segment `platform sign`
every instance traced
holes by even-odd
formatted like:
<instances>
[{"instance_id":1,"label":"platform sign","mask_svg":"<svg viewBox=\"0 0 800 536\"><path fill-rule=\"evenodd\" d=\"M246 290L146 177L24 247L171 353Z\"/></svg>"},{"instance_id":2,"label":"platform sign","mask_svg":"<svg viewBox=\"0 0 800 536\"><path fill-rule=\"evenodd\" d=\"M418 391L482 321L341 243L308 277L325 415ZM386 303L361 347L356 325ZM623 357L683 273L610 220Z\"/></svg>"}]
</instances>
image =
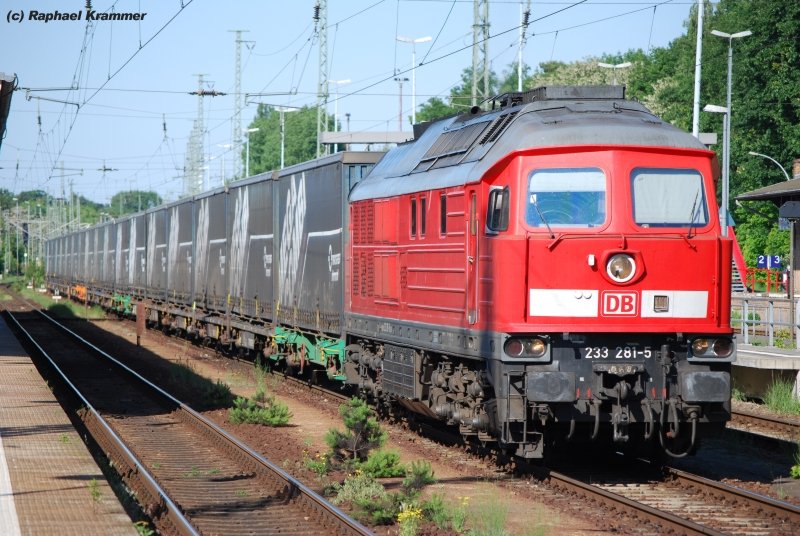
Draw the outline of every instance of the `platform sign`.
<instances>
[{"instance_id":1,"label":"platform sign","mask_svg":"<svg viewBox=\"0 0 800 536\"><path fill-rule=\"evenodd\" d=\"M757 268L777 269L778 270L782 269L782 264L780 255L759 255L757 258Z\"/></svg>"}]
</instances>

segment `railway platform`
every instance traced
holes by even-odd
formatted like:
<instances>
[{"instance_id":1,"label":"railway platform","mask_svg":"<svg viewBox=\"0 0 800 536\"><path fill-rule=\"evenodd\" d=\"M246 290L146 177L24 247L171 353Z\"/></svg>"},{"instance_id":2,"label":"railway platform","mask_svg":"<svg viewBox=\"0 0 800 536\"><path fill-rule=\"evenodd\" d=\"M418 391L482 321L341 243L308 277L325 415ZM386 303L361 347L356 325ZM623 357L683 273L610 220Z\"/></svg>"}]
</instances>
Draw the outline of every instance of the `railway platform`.
<instances>
[{"instance_id":1,"label":"railway platform","mask_svg":"<svg viewBox=\"0 0 800 536\"><path fill-rule=\"evenodd\" d=\"M737 359L733 366L732 372L734 385L748 396L761 398L765 394L770 384L777 378L781 378L794 384L795 395L800 397L800 350L789 348L783 348L760 346L749 344L737 344Z\"/></svg>"},{"instance_id":2,"label":"railway platform","mask_svg":"<svg viewBox=\"0 0 800 536\"><path fill-rule=\"evenodd\" d=\"M15 338L4 319L0 318L0 536L84 534L135 535L137 531L82 440L27 354Z\"/></svg>"}]
</instances>

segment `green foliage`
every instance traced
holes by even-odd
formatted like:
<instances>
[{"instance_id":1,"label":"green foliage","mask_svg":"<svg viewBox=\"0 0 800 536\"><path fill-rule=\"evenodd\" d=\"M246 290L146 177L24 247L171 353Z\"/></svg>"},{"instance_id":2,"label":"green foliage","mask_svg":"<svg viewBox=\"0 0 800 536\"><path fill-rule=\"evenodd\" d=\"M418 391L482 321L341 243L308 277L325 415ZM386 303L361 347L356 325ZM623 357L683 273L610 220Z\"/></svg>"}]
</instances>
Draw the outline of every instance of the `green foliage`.
<instances>
[{"instance_id":1,"label":"green foliage","mask_svg":"<svg viewBox=\"0 0 800 536\"><path fill-rule=\"evenodd\" d=\"M508 515L508 506L495 495L493 495L477 503L470 514L470 524L472 528L468 533L472 536L507 536L510 534L505 528Z\"/></svg>"},{"instance_id":2,"label":"green foliage","mask_svg":"<svg viewBox=\"0 0 800 536\"><path fill-rule=\"evenodd\" d=\"M400 510L397 516L397 520L399 527L398 536L415 536L420 523L422 520L423 511L413 503L402 503Z\"/></svg>"},{"instance_id":3,"label":"green foliage","mask_svg":"<svg viewBox=\"0 0 800 536\"><path fill-rule=\"evenodd\" d=\"M173 363L170 367L169 379L173 385L197 398L203 406L211 408L212 407L229 406L232 394L229 386L220 380L213 382L206 378L196 373L190 364L178 363Z\"/></svg>"},{"instance_id":4,"label":"green foliage","mask_svg":"<svg viewBox=\"0 0 800 536\"><path fill-rule=\"evenodd\" d=\"M731 393L731 398L734 400L739 401L741 402L746 400L747 398L745 394L742 390L737 387L733 386Z\"/></svg>"},{"instance_id":5,"label":"green foliage","mask_svg":"<svg viewBox=\"0 0 800 536\"><path fill-rule=\"evenodd\" d=\"M101 501L102 495L101 491L100 491L98 482L96 478L90 480L88 486L89 490L92 500L96 503Z\"/></svg>"},{"instance_id":6,"label":"green foliage","mask_svg":"<svg viewBox=\"0 0 800 536\"><path fill-rule=\"evenodd\" d=\"M800 414L800 400L794 397L794 386L793 382L780 378L776 378L768 388L764 398L764 402L770 410L780 413L796 415Z\"/></svg>"},{"instance_id":7,"label":"green foliage","mask_svg":"<svg viewBox=\"0 0 800 536\"><path fill-rule=\"evenodd\" d=\"M134 191L119 192L112 197L108 212L111 216L116 217L139 212L161 205L164 202L158 193L151 191L144 191L132 190Z\"/></svg>"},{"instance_id":8,"label":"green foliage","mask_svg":"<svg viewBox=\"0 0 800 536\"><path fill-rule=\"evenodd\" d=\"M462 71L460 83L453 86L447 99L450 103L445 103L441 98L435 97L422 104L416 115L418 122L430 121L444 117L468 112L472 104L472 68L467 68ZM496 73L489 72L489 94L494 95L498 93L499 83ZM516 79L516 69L514 69L513 74L508 76L509 81L513 76L514 86ZM482 80L478 86L483 87ZM478 99L478 104L483 99Z\"/></svg>"},{"instance_id":9,"label":"green foliage","mask_svg":"<svg viewBox=\"0 0 800 536\"><path fill-rule=\"evenodd\" d=\"M325 437L326 443L331 450L334 458L340 461L360 462L366 460L371 450L383 446L386 440L387 435L381 428L374 414L365 401L359 398L351 398L348 402L338 407L347 431L343 432L337 429L330 429Z\"/></svg>"},{"instance_id":10,"label":"green foliage","mask_svg":"<svg viewBox=\"0 0 800 536\"><path fill-rule=\"evenodd\" d=\"M366 461L359 465L359 469L375 478L386 478L397 477L406 475L407 470L405 466L400 463L400 456L398 452L378 450L370 453Z\"/></svg>"},{"instance_id":11,"label":"green foliage","mask_svg":"<svg viewBox=\"0 0 800 536\"><path fill-rule=\"evenodd\" d=\"M237 397L234 401L234 406L229 409L229 422L236 424L246 423L255 424L259 424L269 426L283 426L287 424L291 418L291 414L285 403L275 400L274 397L267 397L264 407L254 400L241 397Z\"/></svg>"},{"instance_id":12,"label":"green foliage","mask_svg":"<svg viewBox=\"0 0 800 536\"><path fill-rule=\"evenodd\" d=\"M444 495L440 493L434 493L428 500L423 503L422 508L424 517L432 522L438 527L445 530L449 529L451 516L446 503L444 499Z\"/></svg>"},{"instance_id":13,"label":"green foliage","mask_svg":"<svg viewBox=\"0 0 800 536\"><path fill-rule=\"evenodd\" d=\"M794 461L794 465L790 469L790 476L794 479L800 479L800 443L795 445Z\"/></svg>"},{"instance_id":14,"label":"green foliage","mask_svg":"<svg viewBox=\"0 0 800 536\"><path fill-rule=\"evenodd\" d=\"M425 486L436 482L431 465L427 460L419 460L412 462L407 472L406 478L403 481L403 487L409 494L419 492Z\"/></svg>"},{"instance_id":15,"label":"green foliage","mask_svg":"<svg viewBox=\"0 0 800 536\"><path fill-rule=\"evenodd\" d=\"M281 128L280 123L281 112L272 106L260 104L255 117L247 128L258 128L258 131L249 133L250 145L250 175L280 169ZM316 158L316 146L317 108L305 106L293 111L284 112L284 157L285 167ZM333 116L328 115L328 130L333 131ZM246 158L246 146L241 155L242 161Z\"/></svg>"},{"instance_id":16,"label":"green foliage","mask_svg":"<svg viewBox=\"0 0 800 536\"><path fill-rule=\"evenodd\" d=\"M327 474L331 468L330 459L328 454L318 453L311 457L308 452L304 450L303 455L303 463L305 467L313 472L318 476L321 477Z\"/></svg>"},{"instance_id":17,"label":"green foliage","mask_svg":"<svg viewBox=\"0 0 800 536\"><path fill-rule=\"evenodd\" d=\"M151 528L149 523L145 521L139 521L134 523L134 527L137 532L138 536L154 536L155 534L154 530Z\"/></svg>"},{"instance_id":18,"label":"green foliage","mask_svg":"<svg viewBox=\"0 0 800 536\"><path fill-rule=\"evenodd\" d=\"M371 476L359 471L355 475L348 477L343 484L334 486L335 496L332 500L333 504L339 505L349 503L353 509L354 515L357 519L378 525L384 525L393 523L399 510L399 503L386 491L384 487Z\"/></svg>"}]
</instances>

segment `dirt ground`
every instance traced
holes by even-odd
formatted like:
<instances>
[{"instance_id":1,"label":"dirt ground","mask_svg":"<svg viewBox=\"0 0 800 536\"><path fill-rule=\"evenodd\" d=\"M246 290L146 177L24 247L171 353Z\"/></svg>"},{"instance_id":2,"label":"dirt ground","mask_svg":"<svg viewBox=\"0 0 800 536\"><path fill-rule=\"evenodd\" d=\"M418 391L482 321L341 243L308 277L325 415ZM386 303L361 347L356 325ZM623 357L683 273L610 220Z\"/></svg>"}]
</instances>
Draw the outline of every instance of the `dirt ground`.
<instances>
[{"instance_id":1,"label":"dirt ground","mask_svg":"<svg viewBox=\"0 0 800 536\"><path fill-rule=\"evenodd\" d=\"M480 462L461 450L445 447L396 425L382 424L389 435L386 448L398 452L404 465L421 459L430 462L437 482L426 488L424 494L441 493L451 505L466 505L469 515L476 516L505 511L505 528L510 535L558 534L586 534L621 533L616 524L600 522L599 514L583 513L565 497L554 497L550 491L523 480L515 479L494 465ZM327 449L323 438L330 428L344 428L338 412L339 401L283 381L281 375L266 376L267 391L286 403L293 415L289 426L277 428L248 424L234 425L227 422L227 410L217 409L205 413L263 455L318 492L347 475L336 473L321 477L306 468L305 460L323 454ZM188 365L200 376L227 384L235 395L248 397L254 394L257 387L253 363L219 356L211 350L197 347L184 340L166 337L156 332L148 331L142 339L142 347L167 360ZM134 323L111 321L101 321L95 325L135 345L136 339ZM397 525L375 528L376 534L397 534ZM448 534L430 525L418 534ZM399 478L387 482L387 490L399 485Z\"/></svg>"},{"instance_id":2,"label":"dirt ground","mask_svg":"<svg viewBox=\"0 0 800 536\"><path fill-rule=\"evenodd\" d=\"M513 477L492 463L485 463L457 448L446 447L397 425L383 424L390 437L385 448L399 452L402 464L424 459L431 463L437 482L425 489L425 494L442 493L451 505L465 505L470 516L478 517L505 511L505 526L507 534L523 536L537 534L613 534L642 533L642 527L631 526L631 522L616 518L605 510L553 492L535 482ZM267 391L286 403L293 415L289 426L277 428L246 424L234 425L227 422L227 409L216 409L205 413L252 447L318 492L335 482L340 482L348 475L333 473L321 477L307 468L306 461L322 455L327 449L323 438L330 428L344 429L338 411L340 400L285 381L278 374L265 377ZM198 347L185 340L167 337L155 331L148 331L142 339L143 354L155 354L168 361L186 364L200 376L227 384L235 395L249 397L255 393L257 386L255 368L251 362L216 355L214 351ZM773 482L729 482L779 499L800 501L800 483L788 478L788 467L778 466ZM130 350L130 344L123 344L120 339L136 345L135 325L131 322L101 321L94 324L116 336L110 339L111 343ZM398 527L375 527L376 534L398 534ZM430 525L417 534L449 534ZM398 479L387 482L387 490L400 484ZM707 454L714 457L713 445ZM703 464L703 455L695 462ZM750 464L755 456L750 454Z\"/></svg>"}]
</instances>

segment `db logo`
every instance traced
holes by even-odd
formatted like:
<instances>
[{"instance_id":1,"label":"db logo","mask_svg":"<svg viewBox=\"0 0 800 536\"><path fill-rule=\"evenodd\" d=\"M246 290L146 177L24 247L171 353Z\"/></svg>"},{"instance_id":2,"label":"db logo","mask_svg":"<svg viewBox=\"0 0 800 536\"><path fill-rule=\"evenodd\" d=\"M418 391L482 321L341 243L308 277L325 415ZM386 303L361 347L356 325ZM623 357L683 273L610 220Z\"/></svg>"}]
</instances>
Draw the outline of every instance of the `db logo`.
<instances>
[{"instance_id":1,"label":"db logo","mask_svg":"<svg viewBox=\"0 0 800 536\"><path fill-rule=\"evenodd\" d=\"M604 292L602 298L602 314L610 316L636 316L637 312L637 293L633 292Z\"/></svg>"}]
</instances>

